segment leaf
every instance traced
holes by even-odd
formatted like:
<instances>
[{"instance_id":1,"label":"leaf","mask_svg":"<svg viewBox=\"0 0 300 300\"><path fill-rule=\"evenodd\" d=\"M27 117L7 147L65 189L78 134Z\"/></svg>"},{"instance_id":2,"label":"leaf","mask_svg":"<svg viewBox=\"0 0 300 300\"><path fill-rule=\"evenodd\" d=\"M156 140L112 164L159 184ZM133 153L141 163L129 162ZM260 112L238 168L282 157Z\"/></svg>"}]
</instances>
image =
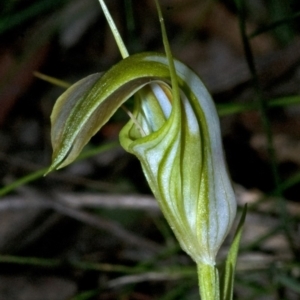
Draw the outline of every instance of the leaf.
<instances>
[{"instance_id":1,"label":"leaf","mask_svg":"<svg viewBox=\"0 0 300 300\"><path fill-rule=\"evenodd\" d=\"M165 80L170 75L167 67L159 62L146 60L150 56L154 57L161 56L160 54L147 54L139 54L131 56L121 61L104 74L93 74L77 82L68 89L60 96L55 104L51 117L52 128L51 135L53 150L53 160L48 172L65 166L71 163L78 156L82 149L90 139L110 118L124 102L145 85L151 82L157 82Z\"/></svg>"},{"instance_id":2,"label":"leaf","mask_svg":"<svg viewBox=\"0 0 300 300\"><path fill-rule=\"evenodd\" d=\"M221 299L222 300L230 300L233 298L233 294L234 280L236 264L238 253L240 241L245 220L247 212L247 205L245 205L242 214L240 221L236 230L235 235L227 256L225 263L223 272L222 277L220 281Z\"/></svg>"}]
</instances>

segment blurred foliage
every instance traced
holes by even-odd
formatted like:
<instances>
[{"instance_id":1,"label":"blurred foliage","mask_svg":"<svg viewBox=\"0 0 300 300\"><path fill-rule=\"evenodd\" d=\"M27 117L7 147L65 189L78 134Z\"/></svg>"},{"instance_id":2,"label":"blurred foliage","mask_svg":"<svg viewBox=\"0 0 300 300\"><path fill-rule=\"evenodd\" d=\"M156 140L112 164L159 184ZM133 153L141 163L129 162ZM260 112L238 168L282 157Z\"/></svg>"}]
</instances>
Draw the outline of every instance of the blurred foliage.
<instances>
[{"instance_id":1,"label":"blurred foliage","mask_svg":"<svg viewBox=\"0 0 300 300\"><path fill-rule=\"evenodd\" d=\"M0 17L0 34L5 33L13 29L20 30L22 29L22 26L25 26L33 22L35 19L43 17L50 13L55 13L59 9L65 5L69 0L55 1L48 0L30 1L15 1L12 0L8 1L3 1L0 7L1 14Z\"/></svg>"},{"instance_id":2,"label":"blurred foliage","mask_svg":"<svg viewBox=\"0 0 300 300\"><path fill-rule=\"evenodd\" d=\"M134 298L129 298L143 289L153 295L152 299L170 300L175 299L198 299L196 271L184 257L164 221L159 217L151 217L154 240L158 240L163 247L162 252L137 262L123 260L100 264L96 262L98 258L89 260L79 255L66 258L41 258L22 256L0 255L0 262L4 269L13 269L14 264L20 267L21 272L28 272L24 265L37 273L48 272L50 268L54 274L71 274L75 279L79 273L92 272L107 276L104 282L123 277L130 283L122 285L117 289L98 286L96 282L93 287L84 283L73 300L86 299L94 299L98 295L107 295L106 299L138 299L138 295ZM249 212L257 212L257 208L261 203L276 202L277 211L258 211L262 218L275 217L281 219L281 224L277 227L271 227L267 233L258 236L255 241L242 246L241 257L251 251L252 254L261 254L267 259L263 262L244 266L242 262L238 268L236 279L236 295L243 295L243 299L299 299L300 271L299 226L300 216L291 216L287 208L288 200L281 195L289 188L294 187L299 195L300 171L298 167L295 172L282 179L281 169L277 170L278 174L277 185L262 197L261 202L253 206L249 205ZM258 37L266 33L275 37L277 48L282 48L300 37L300 2L296 0L248 0L242 1L224 0L213 3L221 3L236 17L241 16L240 22L245 25L244 32L244 43L248 57L248 63L252 72L252 84L257 79L258 89L255 99L251 101L232 101L230 97L236 90L228 92L217 104L220 117L238 116L248 111L264 111L263 116L269 131L269 149L274 148L273 131L273 124L270 116L273 108L299 108L300 95L284 93L280 96L265 98L265 92L260 84L260 78L253 78L256 76L251 43ZM68 5L72 5L72 1L30 0L7 0L0 3L0 32L2 43L11 52L15 51L14 44L21 35L24 40L32 33L28 28L40 27L36 38L24 42L23 49L18 43L18 64L9 73L10 78L14 78L20 71L20 65L25 62L34 54L39 42L58 44L56 34L61 34L60 29L66 16L65 10ZM155 50L160 47L160 37L155 37L156 31L153 27L154 37L146 30L142 30L141 22L149 22L151 10L138 17L141 5L150 9L149 1L145 1L143 5L132 0L122 0L109 3L112 7L128 43L128 49L133 52L144 50ZM59 50L78 58L88 54L96 61L107 53L109 58L98 64L104 68L118 58L110 46L110 41L105 35L104 27L98 28L100 22L90 23L87 29L88 33L84 33L69 52L65 49ZM200 21L204 28L180 27L172 15L178 5L177 1L162 1L169 28L173 25L171 34L173 44L182 41L182 32L186 29L183 36L204 39L210 39L205 33L206 19ZM261 247L262 243L270 239L279 233L285 235L290 244L292 255L287 261L268 260L270 253ZM19 179L15 179L10 184L2 182L1 197L25 184L32 182L43 176L45 169L33 170L15 173ZM93 48L84 48L88 35L95 35L95 41L102 40L109 44L107 51L104 44L98 45L100 54L96 55ZM50 74L58 77L78 72L79 68L76 59L63 70L56 69L61 74ZM123 222L130 227L138 219L122 218L122 213L118 212L115 216L115 221ZM105 148L113 149L117 147L107 139L96 137L96 143L103 142ZM98 148L91 146L92 152L87 153L85 158L103 151L102 146ZM117 174L118 180L126 182L128 178L122 172ZM0 88L4 88L9 81L6 77L1 79ZM122 122L124 116L114 118L112 125ZM53 70L53 65L54 57L50 57L48 69ZM153 282L154 276L163 278L156 286ZM131 166L131 173L136 173L135 179L142 176ZM40 115L42 105L37 99L34 105L39 107ZM44 136L49 123L48 118L42 132ZM278 162L275 154L272 163L278 168ZM138 192L136 187L130 186L129 191ZM49 157L49 145L43 149ZM247 30L250 21L256 25ZM12 122L12 118L8 117L5 124ZM71 18L80 18L76 12ZM99 215L99 211L91 210L95 215ZM81 77L73 74L72 80ZM3 131L7 131L11 128L6 125ZM78 64L85 63L84 57ZM133 279L126 276L138 275ZM150 36L140 36L145 32ZM42 92L38 91L37 95L41 97ZM192 39L186 38L187 44ZM115 179L113 171L110 176ZM206 12L210 13L211 5ZM47 86L40 82L39 86ZM180 13L175 16L180 19ZM33 89L39 89L35 84ZM54 183L59 189L59 183ZM101 31L100 38L97 30ZM74 55L75 49L79 53ZM79 72L86 67L82 66ZM192 1L190 5L197 3Z\"/></svg>"}]
</instances>

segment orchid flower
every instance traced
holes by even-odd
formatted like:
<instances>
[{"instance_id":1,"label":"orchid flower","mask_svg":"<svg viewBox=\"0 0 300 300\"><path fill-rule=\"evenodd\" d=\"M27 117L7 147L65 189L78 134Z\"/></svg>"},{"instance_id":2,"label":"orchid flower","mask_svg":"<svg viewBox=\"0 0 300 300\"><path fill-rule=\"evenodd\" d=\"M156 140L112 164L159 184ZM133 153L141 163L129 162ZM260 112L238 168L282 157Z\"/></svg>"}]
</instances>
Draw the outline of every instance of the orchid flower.
<instances>
[{"instance_id":1,"label":"orchid flower","mask_svg":"<svg viewBox=\"0 0 300 300\"><path fill-rule=\"evenodd\" d=\"M52 130L53 160L49 171L63 167L73 162L87 143L129 98L134 97L134 108L129 121L120 132L120 142L124 149L133 154L140 160L144 173L152 191L165 217L184 251L195 261L198 266L200 285L210 290L212 285L217 286L219 281L215 266L217 253L231 227L236 214L236 202L230 179L227 170L222 146L219 119L212 98L197 74L183 63L173 58L169 47L161 12L158 6L166 54L152 53L142 53L129 56L103 1L100 1L120 48L124 58L103 74L93 74L79 81L66 90L58 99L51 114ZM203 299L220 299L219 291L202 292Z\"/></svg>"}]
</instances>

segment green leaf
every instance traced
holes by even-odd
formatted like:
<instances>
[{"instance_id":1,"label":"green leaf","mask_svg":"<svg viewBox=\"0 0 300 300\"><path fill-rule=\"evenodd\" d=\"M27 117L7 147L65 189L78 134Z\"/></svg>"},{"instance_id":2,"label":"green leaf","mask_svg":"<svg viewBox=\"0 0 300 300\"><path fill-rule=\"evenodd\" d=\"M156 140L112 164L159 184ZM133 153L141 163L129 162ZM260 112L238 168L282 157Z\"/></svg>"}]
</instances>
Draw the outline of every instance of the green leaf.
<instances>
[{"instance_id":1,"label":"green leaf","mask_svg":"<svg viewBox=\"0 0 300 300\"><path fill-rule=\"evenodd\" d=\"M160 63L153 61L146 61L150 54L138 54L129 57L121 61L104 74L94 74L87 77L74 84L61 95L55 104L51 117L52 128L51 135L53 150L53 157L52 164L49 169L49 172L55 169L61 168L71 163L78 156L82 149L90 139L110 118L123 103L141 88L150 82L165 80L169 75L168 68ZM153 57L162 56L159 54L152 54Z\"/></svg>"},{"instance_id":2,"label":"green leaf","mask_svg":"<svg viewBox=\"0 0 300 300\"><path fill-rule=\"evenodd\" d=\"M245 220L247 212L247 205L245 205L242 214L240 221L236 230L234 238L230 248L226 259L222 276L220 281L221 299L222 300L230 300L233 298L233 294L234 280L236 264L238 253L240 241Z\"/></svg>"}]
</instances>

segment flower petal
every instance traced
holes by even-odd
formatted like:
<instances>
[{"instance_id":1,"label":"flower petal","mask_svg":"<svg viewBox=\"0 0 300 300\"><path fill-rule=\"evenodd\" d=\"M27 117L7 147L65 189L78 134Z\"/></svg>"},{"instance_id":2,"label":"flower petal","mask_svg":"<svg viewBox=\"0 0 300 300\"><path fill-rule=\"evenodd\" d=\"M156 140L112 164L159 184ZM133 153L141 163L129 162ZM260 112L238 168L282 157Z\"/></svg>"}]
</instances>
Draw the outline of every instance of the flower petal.
<instances>
[{"instance_id":1,"label":"flower petal","mask_svg":"<svg viewBox=\"0 0 300 300\"><path fill-rule=\"evenodd\" d=\"M167 68L158 63L145 61L142 58L148 54L141 54L139 55L131 56L121 61L101 76L101 74L94 74L87 77L74 84L64 93L59 97L55 105L51 116L52 126L52 135L53 157L49 172L55 169L63 167L71 163L79 154L82 149L90 139L109 119L122 104L130 97L140 89L151 82L155 82L167 77L169 73Z\"/></svg>"},{"instance_id":2,"label":"flower petal","mask_svg":"<svg viewBox=\"0 0 300 300\"><path fill-rule=\"evenodd\" d=\"M142 163L144 172L155 196L159 202L162 210L182 247L196 262L202 261L210 264L214 263L216 254L231 226L236 213L236 204L234 195L227 171L223 154L219 121L215 107L209 94L198 76L181 62L174 60L181 97L178 102L173 98L171 115L159 130L141 138L136 138L132 133L134 125L132 120L124 127L120 135L121 144L128 151L136 155ZM168 63L166 56L146 56L145 59L162 63L167 67ZM134 112L138 116L141 108L137 106Z\"/></svg>"}]
</instances>

